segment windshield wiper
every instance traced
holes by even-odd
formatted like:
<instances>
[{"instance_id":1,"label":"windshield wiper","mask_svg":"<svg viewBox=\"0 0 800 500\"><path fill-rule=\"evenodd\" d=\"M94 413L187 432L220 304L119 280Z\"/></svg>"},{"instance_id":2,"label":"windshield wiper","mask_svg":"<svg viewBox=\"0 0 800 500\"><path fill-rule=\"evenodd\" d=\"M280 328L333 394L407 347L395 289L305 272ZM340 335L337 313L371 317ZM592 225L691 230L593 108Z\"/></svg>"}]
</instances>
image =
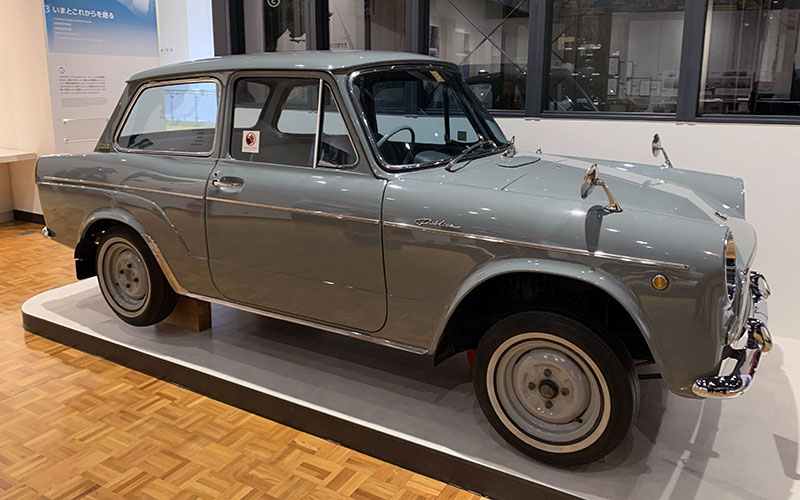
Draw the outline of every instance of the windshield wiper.
<instances>
[{"instance_id":1,"label":"windshield wiper","mask_svg":"<svg viewBox=\"0 0 800 500\"><path fill-rule=\"evenodd\" d=\"M497 147L495 141L489 140L481 139L454 157L449 161L445 167L445 170L452 172L454 165L462 159L467 155L482 147L491 146L495 149Z\"/></svg>"}]
</instances>

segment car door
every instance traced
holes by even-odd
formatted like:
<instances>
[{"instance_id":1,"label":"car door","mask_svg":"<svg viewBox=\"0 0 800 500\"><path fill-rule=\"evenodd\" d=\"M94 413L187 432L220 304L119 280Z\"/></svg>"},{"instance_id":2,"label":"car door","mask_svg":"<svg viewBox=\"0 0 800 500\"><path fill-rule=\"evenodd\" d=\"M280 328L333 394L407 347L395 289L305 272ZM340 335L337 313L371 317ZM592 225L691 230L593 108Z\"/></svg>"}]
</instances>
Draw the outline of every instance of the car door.
<instances>
[{"instance_id":1,"label":"car door","mask_svg":"<svg viewBox=\"0 0 800 500\"><path fill-rule=\"evenodd\" d=\"M383 266L380 213L385 181L378 179L360 158L351 140L331 85L318 76L273 73L260 76L239 75L230 85L229 152L220 159L207 187L206 218L210 270L215 284L221 294L235 302L367 332L379 331L386 318L386 296Z\"/></svg>"}]
</instances>

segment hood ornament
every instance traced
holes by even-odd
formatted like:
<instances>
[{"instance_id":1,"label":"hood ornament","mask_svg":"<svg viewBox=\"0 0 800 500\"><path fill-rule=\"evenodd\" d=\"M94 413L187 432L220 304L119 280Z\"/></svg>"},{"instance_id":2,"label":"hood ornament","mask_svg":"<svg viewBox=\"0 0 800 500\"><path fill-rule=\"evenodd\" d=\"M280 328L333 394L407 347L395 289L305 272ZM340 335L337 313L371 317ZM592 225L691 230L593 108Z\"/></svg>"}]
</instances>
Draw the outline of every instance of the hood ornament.
<instances>
[{"instance_id":1,"label":"hood ornament","mask_svg":"<svg viewBox=\"0 0 800 500\"><path fill-rule=\"evenodd\" d=\"M655 134L651 146L653 156L657 158L659 155L659 153L663 154L665 161L661 168L673 168L673 164L672 164L666 151L662 145L659 134Z\"/></svg>"},{"instance_id":2,"label":"hood ornament","mask_svg":"<svg viewBox=\"0 0 800 500\"><path fill-rule=\"evenodd\" d=\"M609 203L603 208L608 212L616 213L618 212L622 212L622 208L616 201L606 183L597 177L597 164L593 164L588 170L583 179L580 190L581 199L586 199L589 194L591 193L595 186L599 186L603 188L608 199Z\"/></svg>"}]
</instances>

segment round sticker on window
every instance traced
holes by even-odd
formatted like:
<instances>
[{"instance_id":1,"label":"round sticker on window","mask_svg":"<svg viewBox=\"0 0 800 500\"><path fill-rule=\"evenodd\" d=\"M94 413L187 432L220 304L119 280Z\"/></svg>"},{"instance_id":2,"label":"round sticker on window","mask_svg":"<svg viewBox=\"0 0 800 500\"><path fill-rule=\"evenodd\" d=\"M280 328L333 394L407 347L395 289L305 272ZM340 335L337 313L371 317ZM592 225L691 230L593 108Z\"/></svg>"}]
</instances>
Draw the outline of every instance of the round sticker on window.
<instances>
[{"instance_id":1,"label":"round sticker on window","mask_svg":"<svg viewBox=\"0 0 800 500\"><path fill-rule=\"evenodd\" d=\"M259 145L260 131L245 131L243 135L242 144L242 152L247 153L259 153Z\"/></svg>"}]
</instances>

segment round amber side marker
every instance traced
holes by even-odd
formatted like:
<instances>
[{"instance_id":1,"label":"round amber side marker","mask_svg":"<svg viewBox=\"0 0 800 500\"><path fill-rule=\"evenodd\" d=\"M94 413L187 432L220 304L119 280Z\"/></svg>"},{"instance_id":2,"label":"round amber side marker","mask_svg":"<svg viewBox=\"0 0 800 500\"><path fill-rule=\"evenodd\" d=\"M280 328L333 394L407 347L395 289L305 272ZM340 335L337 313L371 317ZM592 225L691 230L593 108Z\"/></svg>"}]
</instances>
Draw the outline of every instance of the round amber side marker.
<instances>
[{"instance_id":1,"label":"round amber side marker","mask_svg":"<svg viewBox=\"0 0 800 500\"><path fill-rule=\"evenodd\" d=\"M652 277L651 282L652 286L657 290L662 291L668 287L669 283L668 279L665 275L661 274L657 274Z\"/></svg>"}]
</instances>

